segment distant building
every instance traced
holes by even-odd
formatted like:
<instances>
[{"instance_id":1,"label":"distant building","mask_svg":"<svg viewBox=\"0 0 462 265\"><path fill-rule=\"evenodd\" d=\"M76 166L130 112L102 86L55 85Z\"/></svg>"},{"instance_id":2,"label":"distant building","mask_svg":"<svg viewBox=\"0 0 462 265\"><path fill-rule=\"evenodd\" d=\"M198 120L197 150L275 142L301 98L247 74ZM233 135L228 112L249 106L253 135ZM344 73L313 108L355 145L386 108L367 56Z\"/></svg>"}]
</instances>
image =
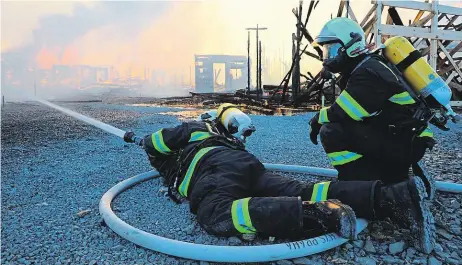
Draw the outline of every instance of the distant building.
<instances>
[{"instance_id":1,"label":"distant building","mask_svg":"<svg viewBox=\"0 0 462 265\"><path fill-rule=\"evenodd\" d=\"M51 72L52 74L51 78L53 82L59 83L59 82L63 80L70 79L72 75L71 67L68 65L53 65Z\"/></svg>"},{"instance_id":2,"label":"distant building","mask_svg":"<svg viewBox=\"0 0 462 265\"><path fill-rule=\"evenodd\" d=\"M224 84L220 87L222 91L234 91L241 88L245 88L247 85L247 78L248 74L247 67L247 56L217 55L195 55L195 91L201 93L205 93L216 92L218 87L222 84L217 84L216 80L219 74L223 74L225 78ZM224 74L214 70L214 64L224 64Z\"/></svg>"},{"instance_id":3,"label":"distant building","mask_svg":"<svg viewBox=\"0 0 462 265\"><path fill-rule=\"evenodd\" d=\"M96 67L96 76L97 82L104 82L108 80L109 80L109 67Z\"/></svg>"}]
</instances>

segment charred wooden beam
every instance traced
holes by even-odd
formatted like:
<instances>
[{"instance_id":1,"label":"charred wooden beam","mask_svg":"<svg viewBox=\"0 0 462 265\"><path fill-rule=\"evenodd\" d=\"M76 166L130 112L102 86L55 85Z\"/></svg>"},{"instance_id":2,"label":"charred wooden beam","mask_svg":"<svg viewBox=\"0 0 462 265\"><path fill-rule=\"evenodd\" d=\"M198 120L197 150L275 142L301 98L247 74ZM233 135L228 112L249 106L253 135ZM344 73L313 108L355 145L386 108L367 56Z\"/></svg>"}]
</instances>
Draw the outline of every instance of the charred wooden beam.
<instances>
[{"instance_id":1,"label":"charred wooden beam","mask_svg":"<svg viewBox=\"0 0 462 265\"><path fill-rule=\"evenodd\" d=\"M448 85L453 88L460 92L462 92L462 85L458 84L454 82L450 82Z\"/></svg>"},{"instance_id":2,"label":"charred wooden beam","mask_svg":"<svg viewBox=\"0 0 462 265\"><path fill-rule=\"evenodd\" d=\"M310 3L307 14L304 24L304 27L306 27L308 23L308 21L311 15L311 13L314 7L315 2L314 1L310 1Z\"/></svg>"},{"instance_id":3,"label":"charred wooden beam","mask_svg":"<svg viewBox=\"0 0 462 265\"><path fill-rule=\"evenodd\" d=\"M419 21L422 16L423 15L425 11L420 10L417 14L415 18L414 19L412 24L414 24L418 21ZM428 3L429 1L430 0L425 0L425 3Z\"/></svg>"},{"instance_id":4,"label":"charred wooden beam","mask_svg":"<svg viewBox=\"0 0 462 265\"><path fill-rule=\"evenodd\" d=\"M309 41L310 45L311 45L311 44L314 40L309 33L306 28L307 27L300 27L300 29L304 37ZM314 48L317 52L320 58L321 56L322 58L322 50L318 47L314 47Z\"/></svg>"},{"instance_id":5,"label":"charred wooden beam","mask_svg":"<svg viewBox=\"0 0 462 265\"><path fill-rule=\"evenodd\" d=\"M374 11L376 10L377 4L374 4L370 10L368 12L361 22L360 25L362 27L364 27L365 23L367 22L369 18L374 12L375 15Z\"/></svg>"},{"instance_id":6,"label":"charred wooden beam","mask_svg":"<svg viewBox=\"0 0 462 265\"><path fill-rule=\"evenodd\" d=\"M305 51L304 53L309 56L317 60L320 60L321 62L322 58L321 58L317 55L308 51Z\"/></svg>"},{"instance_id":7,"label":"charred wooden beam","mask_svg":"<svg viewBox=\"0 0 462 265\"><path fill-rule=\"evenodd\" d=\"M345 1L341 0L337 14L337 17L341 17L342 15L345 4Z\"/></svg>"},{"instance_id":8,"label":"charred wooden beam","mask_svg":"<svg viewBox=\"0 0 462 265\"><path fill-rule=\"evenodd\" d=\"M283 101L285 101L286 94L289 80L295 65L296 56L294 56L291 67L287 75L287 79L284 85L283 92L281 99L281 105ZM300 56L301 56L308 47L308 45L306 45L302 51L302 52L297 55ZM298 54L298 51L297 52Z\"/></svg>"},{"instance_id":9,"label":"charred wooden beam","mask_svg":"<svg viewBox=\"0 0 462 265\"><path fill-rule=\"evenodd\" d=\"M305 75L301 73L300 72L300 76L301 76L308 80L311 80L311 78L306 75Z\"/></svg>"},{"instance_id":10,"label":"charred wooden beam","mask_svg":"<svg viewBox=\"0 0 462 265\"><path fill-rule=\"evenodd\" d=\"M462 72L455 62L450 54L439 40L438 43L437 41L439 47L446 56L449 61L454 67L455 71L462 77Z\"/></svg>"},{"instance_id":11,"label":"charred wooden beam","mask_svg":"<svg viewBox=\"0 0 462 265\"><path fill-rule=\"evenodd\" d=\"M389 14L393 23L393 24L398 25L404 25L395 7L390 7L388 10L388 14Z\"/></svg>"},{"instance_id":12,"label":"charred wooden beam","mask_svg":"<svg viewBox=\"0 0 462 265\"><path fill-rule=\"evenodd\" d=\"M460 43L449 52L449 54L451 57L460 50L462 49L462 40ZM447 60L443 60L438 64L438 68L442 67L443 65ZM453 59L455 59L454 57Z\"/></svg>"},{"instance_id":13,"label":"charred wooden beam","mask_svg":"<svg viewBox=\"0 0 462 265\"><path fill-rule=\"evenodd\" d=\"M321 0L318 0L314 6L314 8L316 8L320 1Z\"/></svg>"}]
</instances>

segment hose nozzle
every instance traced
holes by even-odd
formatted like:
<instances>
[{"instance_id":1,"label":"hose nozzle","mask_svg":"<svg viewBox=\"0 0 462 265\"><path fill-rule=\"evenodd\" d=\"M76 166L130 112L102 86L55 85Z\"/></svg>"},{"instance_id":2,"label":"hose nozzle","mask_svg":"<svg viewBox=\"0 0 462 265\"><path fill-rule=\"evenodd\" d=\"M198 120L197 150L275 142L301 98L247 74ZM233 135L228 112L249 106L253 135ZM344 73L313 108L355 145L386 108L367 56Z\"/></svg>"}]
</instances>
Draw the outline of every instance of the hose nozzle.
<instances>
[{"instance_id":1,"label":"hose nozzle","mask_svg":"<svg viewBox=\"0 0 462 265\"><path fill-rule=\"evenodd\" d=\"M131 131L127 131L124 135L124 137L123 138L125 142L130 143L135 143L137 145L142 146L143 144L143 138L141 138L135 135L135 133Z\"/></svg>"}]
</instances>

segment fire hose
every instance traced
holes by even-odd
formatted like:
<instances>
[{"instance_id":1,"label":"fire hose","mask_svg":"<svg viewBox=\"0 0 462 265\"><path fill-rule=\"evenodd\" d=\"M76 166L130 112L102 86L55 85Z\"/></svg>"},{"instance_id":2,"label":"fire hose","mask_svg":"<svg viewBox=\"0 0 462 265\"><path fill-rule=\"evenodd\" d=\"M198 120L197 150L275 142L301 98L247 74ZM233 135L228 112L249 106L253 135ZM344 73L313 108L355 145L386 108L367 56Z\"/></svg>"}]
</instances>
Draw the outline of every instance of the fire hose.
<instances>
[{"instance_id":1,"label":"fire hose","mask_svg":"<svg viewBox=\"0 0 462 265\"><path fill-rule=\"evenodd\" d=\"M99 211L106 223L111 229L122 237L136 244L155 251L182 258L215 262L261 262L295 258L312 255L334 248L348 241L349 240L340 237L333 233L314 238L307 239L288 243L254 246L220 246L197 244L170 239L152 234L131 226L116 216L111 208L111 203L113 199L126 190L141 182L155 178L160 176L157 171L150 171L135 176L120 182L104 194L99 205ZM322 168L301 166L277 164L264 164L267 170L285 172L302 173L327 177L336 177L338 171L334 170ZM437 181L436 185L437 190L456 193L462 193L462 184ZM367 221L363 219L358 219L356 231L359 233L368 225Z\"/></svg>"},{"instance_id":2,"label":"fire hose","mask_svg":"<svg viewBox=\"0 0 462 265\"><path fill-rule=\"evenodd\" d=\"M99 202L99 211L108 227L122 237L136 244L155 251L182 258L218 262L261 262L285 259L291 259L318 253L334 248L348 241L332 233L317 237L288 243L253 246L220 246L196 244L165 238L143 231L128 224L115 215L111 207L112 202L119 194L141 182L159 177L159 173L155 171L149 171L127 179L117 184L105 193ZM140 145L141 139L137 137L131 132L126 132L112 126L41 99L25 94L30 98L80 120L126 140L125 137L129 137L133 143ZM337 177L337 171L331 169L301 166L276 164L264 164L267 170L286 172L302 173L327 177ZM436 190L457 193L462 193L462 184L436 181ZM361 232L367 225L367 221L363 219L358 219L356 231Z\"/></svg>"}]
</instances>

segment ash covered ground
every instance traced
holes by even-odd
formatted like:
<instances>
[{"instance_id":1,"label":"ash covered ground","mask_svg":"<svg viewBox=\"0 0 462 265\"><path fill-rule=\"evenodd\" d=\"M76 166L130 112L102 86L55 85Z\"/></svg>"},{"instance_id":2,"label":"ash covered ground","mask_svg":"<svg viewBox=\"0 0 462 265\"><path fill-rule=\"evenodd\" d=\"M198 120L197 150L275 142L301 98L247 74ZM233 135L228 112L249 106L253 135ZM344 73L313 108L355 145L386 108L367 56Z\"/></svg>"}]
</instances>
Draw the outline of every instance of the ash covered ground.
<instances>
[{"instance_id":1,"label":"ash covered ground","mask_svg":"<svg viewBox=\"0 0 462 265\"><path fill-rule=\"evenodd\" d=\"M143 151L133 145L128 145L118 138L50 108L34 103L7 103L2 110L1 131L1 218L1 264L206 264L210 263L175 258L139 247L123 239L102 224L98 209L99 200L106 191L120 181L151 169ZM374 222L360 235L359 239L318 255L291 260L272 262L267 264L362 264L366 265L381 264L462 264L462 233L461 228L462 210L461 206L462 196L448 193L437 193L433 208L436 221L438 242L434 252L429 255L420 253L407 243L409 231L398 230L387 222ZM220 238L207 235L196 223L186 203L178 206L166 197L161 181L157 179L138 185L119 196L112 204L116 214L131 225L158 235L196 243L222 245L248 245L237 238ZM330 167L322 148L311 144L308 137L308 122L313 113L294 116L263 116L251 115L258 130L248 141L248 149L264 162ZM178 115L171 115L183 110L164 107L127 106L122 104L87 103L83 104L60 104L65 107L95 118L124 130L132 129L140 136L165 127L179 124ZM434 129L438 145L424 157L428 170L439 180L462 182L462 124L450 125L452 131L444 132ZM260 239L252 244L269 244L268 239ZM293 175L295 177L310 180L309 176Z\"/></svg>"}]
</instances>

